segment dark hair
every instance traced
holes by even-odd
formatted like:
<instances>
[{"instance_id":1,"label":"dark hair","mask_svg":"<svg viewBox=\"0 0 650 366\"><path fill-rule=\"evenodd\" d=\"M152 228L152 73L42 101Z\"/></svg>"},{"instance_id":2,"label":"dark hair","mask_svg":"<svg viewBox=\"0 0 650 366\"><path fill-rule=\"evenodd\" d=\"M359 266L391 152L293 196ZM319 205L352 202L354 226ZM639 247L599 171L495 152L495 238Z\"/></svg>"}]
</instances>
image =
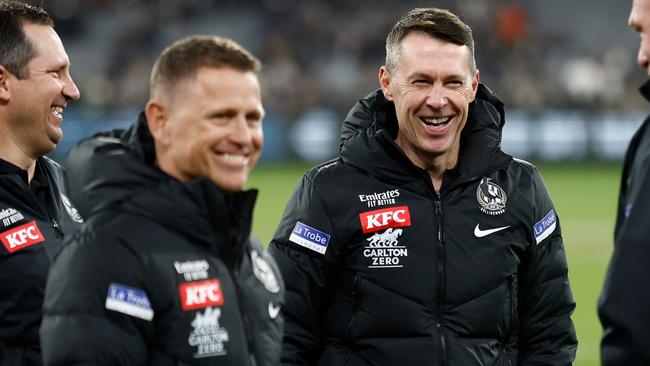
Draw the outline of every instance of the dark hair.
<instances>
[{"instance_id":1,"label":"dark hair","mask_svg":"<svg viewBox=\"0 0 650 366\"><path fill-rule=\"evenodd\" d=\"M160 86L172 86L183 79L193 77L200 67L227 67L242 71L249 71L259 73L261 66L260 61L242 46L230 39L214 36L195 35L174 42L163 51L154 64L150 80L150 87L151 91Z\"/></svg>"},{"instance_id":2,"label":"dark hair","mask_svg":"<svg viewBox=\"0 0 650 366\"><path fill-rule=\"evenodd\" d=\"M27 64L36 54L36 50L33 45L24 33L23 26L25 22L43 25L54 26L54 21L45 10L39 7L29 5L15 1L3 1L0 1L0 64L17 77L21 79L25 77L25 69Z\"/></svg>"},{"instance_id":3,"label":"dark hair","mask_svg":"<svg viewBox=\"0 0 650 366\"><path fill-rule=\"evenodd\" d=\"M390 72L398 65L400 54L400 44L403 38L411 32L418 31L426 33L432 37L459 45L464 45L468 47L469 51L469 65L472 73L476 73L476 65L474 53L474 42L471 29L468 25L463 22L454 14L447 10L435 8L417 8L412 10L402 17L392 28L386 39L386 66Z\"/></svg>"}]
</instances>

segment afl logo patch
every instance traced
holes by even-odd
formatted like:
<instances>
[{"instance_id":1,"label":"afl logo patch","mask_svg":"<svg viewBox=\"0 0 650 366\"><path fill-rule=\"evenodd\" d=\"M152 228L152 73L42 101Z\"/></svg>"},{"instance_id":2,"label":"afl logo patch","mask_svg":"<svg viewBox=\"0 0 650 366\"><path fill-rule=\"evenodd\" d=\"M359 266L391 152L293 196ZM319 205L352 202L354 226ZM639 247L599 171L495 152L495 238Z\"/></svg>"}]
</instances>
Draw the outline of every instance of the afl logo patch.
<instances>
[{"instance_id":1,"label":"afl logo patch","mask_svg":"<svg viewBox=\"0 0 650 366\"><path fill-rule=\"evenodd\" d=\"M503 189L495 183L491 182L491 178L483 177L477 189L476 194L477 200L481 207L481 211L489 215L498 215L505 212L507 196Z\"/></svg>"}]
</instances>

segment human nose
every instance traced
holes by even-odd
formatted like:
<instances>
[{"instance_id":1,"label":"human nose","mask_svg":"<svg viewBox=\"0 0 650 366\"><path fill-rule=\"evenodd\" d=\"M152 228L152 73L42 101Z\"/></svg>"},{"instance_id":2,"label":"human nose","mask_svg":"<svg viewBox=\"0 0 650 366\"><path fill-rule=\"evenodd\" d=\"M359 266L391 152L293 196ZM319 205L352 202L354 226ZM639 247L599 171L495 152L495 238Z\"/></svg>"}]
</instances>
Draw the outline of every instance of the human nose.
<instances>
[{"instance_id":1,"label":"human nose","mask_svg":"<svg viewBox=\"0 0 650 366\"><path fill-rule=\"evenodd\" d=\"M434 109L438 110L444 108L448 103L448 99L444 92L443 87L439 85L432 85L431 89L427 97L426 103Z\"/></svg>"},{"instance_id":2,"label":"human nose","mask_svg":"<svg viewBox=\"0 0 650 366\"><path fill-rule=\"evenodd\" d=\"M230 140L234 143L239 145L244 146L251 144L252 138L252 129L249 125L247 120L245 116L238 116L232 121L231 126Z\"/></svg>"},{"instance_id":3,"label":"human nose","mask_svg":"<svg viewBox=\"0 0 650 366\"><path fill-rule=\"evenodd\" d=\"M62 92L66 99L70 99L75 101L79 99L80 97L80 92L78 88L72 78L68 73L66 77Z\"/></svg>"}]
</instances>

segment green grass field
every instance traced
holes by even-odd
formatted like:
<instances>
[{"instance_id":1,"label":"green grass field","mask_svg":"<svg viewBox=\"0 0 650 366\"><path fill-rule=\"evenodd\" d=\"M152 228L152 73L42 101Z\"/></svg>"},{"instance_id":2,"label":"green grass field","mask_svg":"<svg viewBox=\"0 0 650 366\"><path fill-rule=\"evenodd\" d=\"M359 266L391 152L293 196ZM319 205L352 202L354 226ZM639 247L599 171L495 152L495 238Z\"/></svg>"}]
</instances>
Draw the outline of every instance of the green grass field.
<instances>
[{"instance_id":1,"label":"green grass field","mask_svg":"<svg viewBox=\"0 0 650 366\"><path fill-rule=\"evenodd\" d=\"M604 275L611 253L616 201L619 187L620 165L608 164L538 164L553 199L561 222L569 264L569 274L577 304L577 308L573 316L580 344L575 366L594 366L599 364L599 343L601 332L596 310L597 298L602 286ZM260 165L252 175L249 186L261 189L255 213L253 229L255 233L263 242L268 243L279 220L288 199L308 165L300 164L283 164L279 165Z\"/></svg>"}]
</instances>

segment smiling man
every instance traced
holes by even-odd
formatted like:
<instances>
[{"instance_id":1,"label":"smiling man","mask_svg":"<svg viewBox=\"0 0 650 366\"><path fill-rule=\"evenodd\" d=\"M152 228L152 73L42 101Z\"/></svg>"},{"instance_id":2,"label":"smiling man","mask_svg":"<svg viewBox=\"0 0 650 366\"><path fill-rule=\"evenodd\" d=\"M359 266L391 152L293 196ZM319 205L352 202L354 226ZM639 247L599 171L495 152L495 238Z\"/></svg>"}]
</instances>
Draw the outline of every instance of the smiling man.
<instances>
[{"instance_id":1,"label":"smiling man","mask_svg":"<svg viewBox=\"0 0 650 366\"><path fill-rule=\"evenodd\" d=\"M287 207L270 247L284 275L288 295L284 309L286 325L282 357L284 365L555 365L571 365L578 345L570 316L575 306L569 285L562 237L556 212L537 169L529 163L514 159L500 150L501 130L505 124L503 103L480 82L474 58L474 44L470 28L449 11L432 8L409 11L393 28L386 39L386 63L379 71L380 88L353 107L343 125L339 158L314 167L304 176Z\"/></svg>"},{"instance_id":2,"label":"smiling man","mask_svg":"<svg viewBox=\"0 0 650 366\"><path fill-rule=\"evenodd\" d=\"M38 335L45 282L51 261L62 239L77 228L83 220L68 199L61 166L44 156L53 150L62 138L63 112L69 101L79 99L79 92L69 73L70 63L62 43L54 29L54 22L43 9L16 2L0 1L0 239L3 244L0 248L0 365L39 365L41 361Z\"/></svg>"},{"instance_id":3,"label":"smiling man","mask_svg":"<svg viewBox=\"0 0 650 366\"><path fill-rule=\"evenodd\" d=\"M259 159L263 143L262 124L264 113L258 79L259 61L245 49L229 39L207 36L193 36L178 41L164 50L154 65L151 78L151 97L139 119L129 130L108 132L82 142L71 151L68 161L71 195L87 219L79 235L65 242L48 278L41 335L44 360L49 365L257 365L277 365L280 356L283 318L279 313L283 298L283 285L275 263L258 241L250 237L252 211L257 191L242 191L249 175Z\"/></svg>"}]
</instances>

